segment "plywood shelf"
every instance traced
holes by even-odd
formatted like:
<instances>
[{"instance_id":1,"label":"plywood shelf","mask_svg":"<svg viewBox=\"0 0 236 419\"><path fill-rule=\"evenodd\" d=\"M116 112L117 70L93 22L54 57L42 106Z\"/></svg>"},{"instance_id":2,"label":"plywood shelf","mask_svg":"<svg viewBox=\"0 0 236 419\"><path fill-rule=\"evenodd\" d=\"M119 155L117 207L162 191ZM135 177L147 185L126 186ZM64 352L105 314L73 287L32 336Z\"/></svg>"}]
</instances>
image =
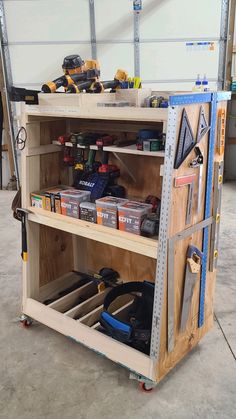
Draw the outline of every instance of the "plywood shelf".
<instances>
[{"instance_id":1,"label":"plywood shelf","mask_svg":"<svg viewBox=\"0 0 236 419\"><path fill-rule=\"evenodd\" d=\"M145 121L166 123L168 119L168 108L147 108L137 107L111 108L91 106L76 107L70 106L52 106L26 105L26 114L29 116L48 117L49 116L55 117L59 117L83 119L92 119L132 121Z\"/></svg>"},{"instance_id":2,"label":"plywood shelf","mask_svg":"<svg viewBox=\"0 0 236 419\"><path fill-rule=\"evenodd\" d=\"M166 151L141 151L136 149L136 145L135 144L124 147L110 146L106 146L101 150L114 153L129 154L143 156L147 156L163 158L164 160L165 152ZM77 144L77 148L84 149L89 148L92 150L99 150L98 146L94 145L86 146L84 146ZM73 143L67 142L66 141L65 146L73 147ZM52 141L52 144L55 144L59 146L63 146L57 141Z\"/></svg>"},{"instance_id":3,"label":"plywood shelf","mask_svg":"<svg viewBox=\"0 0 236 419\"><path fill-rule=\"evenodd\" d=\"M151 239L133 234L95 224L81 220L33 207L29 207L30 212L28 216L29 221L48 226L83 237L113 246L156 259L157 257L157 251L158 243L157 239Z\"/></svg>"}]
</instances>

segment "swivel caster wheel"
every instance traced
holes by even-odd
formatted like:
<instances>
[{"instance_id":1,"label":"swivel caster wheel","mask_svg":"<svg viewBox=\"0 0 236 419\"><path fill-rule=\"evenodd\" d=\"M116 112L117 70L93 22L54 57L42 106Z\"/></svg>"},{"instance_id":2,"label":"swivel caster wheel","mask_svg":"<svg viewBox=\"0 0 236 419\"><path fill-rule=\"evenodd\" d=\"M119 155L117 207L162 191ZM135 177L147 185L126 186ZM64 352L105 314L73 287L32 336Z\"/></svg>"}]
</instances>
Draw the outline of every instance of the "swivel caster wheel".
<instances>
[{"instance_id":1,"label":"swivel caster wheel","mask_svg":"<svg viewBox=\"0 0 236 419\"><path fill-rule=\"evenodd\" d=\"M20 322L23 328L28 328L32 325L33 321L31 318L24 315L22 315L20 319Z\"/></svg>"},{"instance_id":2,"label":"swivel caster wheel","mask_svg":"<svg viewBox=\"0 0 236 419\"><path fill-rule=\"evenodd\" d=\"M149 385L144 382L140 382L139 385L140 390L143 392L148 393L153 391L154 387Z\"/></svg>"}]
</instances>

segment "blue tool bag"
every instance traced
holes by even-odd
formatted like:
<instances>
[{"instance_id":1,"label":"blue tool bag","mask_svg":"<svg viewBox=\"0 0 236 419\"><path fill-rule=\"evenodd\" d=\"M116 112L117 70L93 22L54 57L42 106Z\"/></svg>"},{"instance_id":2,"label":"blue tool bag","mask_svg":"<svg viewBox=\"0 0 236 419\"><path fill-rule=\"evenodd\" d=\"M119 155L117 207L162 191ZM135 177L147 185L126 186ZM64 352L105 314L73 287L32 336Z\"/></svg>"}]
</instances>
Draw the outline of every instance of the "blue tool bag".
<instances>
[{"instance_id":1,"label":"blue tool bag","mask_svg":"<svg viewBox=\"0 0 236 419\"><path fill-rule=\"evenodd\" d=\"M104 329L105 333L117 340L127 344L140 351L148 354L150 350L151 329L152 323L153 302L154 294L154 284L147 281L142 282L132 282L118 285L109 291L104 300L104 309L100 316L100 323ZM125 319L120 320L118 315L109 314L109 308L113 301L120 296L126 294L131 294L131 302L133 297L133 301L130 305L130 307L126 314Z\"/></svg>"}]
</instances>

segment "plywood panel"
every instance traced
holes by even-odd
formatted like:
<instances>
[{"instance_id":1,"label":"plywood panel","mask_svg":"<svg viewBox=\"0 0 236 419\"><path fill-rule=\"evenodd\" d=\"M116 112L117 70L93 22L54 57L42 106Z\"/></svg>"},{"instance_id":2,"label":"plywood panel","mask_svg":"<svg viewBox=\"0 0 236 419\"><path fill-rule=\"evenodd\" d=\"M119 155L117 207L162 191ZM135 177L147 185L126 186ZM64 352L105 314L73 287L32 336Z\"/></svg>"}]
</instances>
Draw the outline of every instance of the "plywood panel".
<instances>
[{"instance_id":1,"label":"plywood panel","mask_svg":"<svg viewBox=\"0 0 236 419\"><path fill-rule=\"evenodd\" d=\"M39 278L40 282L40 286L44 285L48 283L73 270L73 254L72 239L72 235L65 232L59 231L55 229L44 226L40 226L40 273Z\"/></svg>"},{"instance_id":2,"label":"plywood panel","mask_svg":"<svg viewBox=\"0 0 236 419\"><path fill-rule=\"evenodd\" d=\"M148 280L154 283L156 262L154 259L131 252L120 249L87 239L77 238L78 242L83 249L82 264L80 268L86 271L97 272L104 267L110 267L118 272L122 280L126 282L131 281L139 281ZM84 252L86 256L84 259ZM80 254L78 254L79 258Z\"/></svg>"},{"instance_id":3,"label":"plywood panel","mask_svg":"<svg viewBox=\"0 0 236 419\"><path fill-rule=\"evenodd\" d=\"M109 153L109 162L116 164L120 168L121 174L118 183L124 186L127 192L128 197L132 197L136 198L140 200L144 200L149 195L153 195L157 196L161 198L162 177L160 177L160 167L163 163L163 159L158 157L140 156L120 154L117 156L122 160L123 164L111 153ZM132 174L135 180L135 182L126 170L125 165Z\"/></svg>"},{"instance_id":4,"label":"plywood panel","mask_svg":"<svg viewBox=\"0 0 236 419\"><path fill-rule=\"evenodd\" d=\"M180 323L186 266L186 257L188 246L191 244L202 250L203 240L203 231L201 230L191 235L184 240L180 240L175 243L174 254L174 291L175 295L174 306L175 319L174 332L174 350L170 353L167 352L167 300L166 295L164 299L161 340L160 353L157 375L159 380L168 373L198 342L213 325L213 307L215 280L216 272L210 273L207 266L206 291L205 298L205 321L202 327L198 328L199 299L200 285L200 272L197 277L190 308L186 329L180 333ZM183 215L186 211L187 197L187 191L184 191L185 187L179 190L173 187L172 192L172 210L170 232L170 237L182 231L186 228ZM196 194L197 188L195 186L193 213L191 224L192 225L204 219L204 203L208 149L208 134L200 141L200 147L204 155L203 185L202 198L202 211L197 216L196 211L197 198ZM190 107L186 107L191 125L193 129L194 134L196 134L197 123L198 119L199 105L194 105ZM179 169L174 170L173 177L188 174L193 170L188 167L189 163L194 156L191 152ZM208 120L210 107L208 104L204 105L206 115ZM214 160L218 161L221 157L215 152ZM223 102L217 106L225 108L226 104ZM208 256L210 248L210 240L209 238ZM209 236L210 238L211 227L209 227ZM165 296L167 292L167 288L165 288ZM212 198L212 203L214 202L214 198Z\"/></svg>"},{"instance_id":5,"label":"plywood panel","mask_svg":"<svg viewBox=\"0 0 236 419\"><path fill-rule=\"evenodd\" d=\"M61 184L67 185L69 183L69 179L68 168L63 166L62 161L62 156L60 152L56 153L51 153L40 156L40 169L41 167L40 176L40 189L44 189L44 188Z\"/></svg>"},{"instance_id":6,"label":"plywood panel","mask_svg":"<svg viewBox=\"0 0 236 419\"><path fill-rule=\"evenodd\" d=\"M53 140L57 139L59 135L63 135L66 134L66 121L64 120L59 120L59 119L55 121L42 122L40 125L40 135L41 133L40 140L40 144L42 145L51 144Z\"/></svg>"}]
</instances>

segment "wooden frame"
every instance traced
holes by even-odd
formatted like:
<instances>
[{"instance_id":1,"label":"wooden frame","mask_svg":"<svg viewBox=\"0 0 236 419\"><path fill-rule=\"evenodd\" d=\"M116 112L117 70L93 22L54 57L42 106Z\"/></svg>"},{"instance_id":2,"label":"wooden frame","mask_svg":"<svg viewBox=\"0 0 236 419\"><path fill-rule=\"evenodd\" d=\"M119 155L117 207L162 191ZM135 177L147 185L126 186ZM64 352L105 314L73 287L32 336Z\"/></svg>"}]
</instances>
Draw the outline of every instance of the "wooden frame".
<instances>
[{"instance_id":1,"label":"wooden frame","mask_svg":"<svg viewBox=\"0 0 236 419\"><path fill-rule=\"evenodd\" d=\"M121 364L145 379L155 382L159 381L194 347L213 324L213 300L215 277L215 272L207 272L205 323L200 329L197 323L199 307L199 277L195 288L191 306L191 311L185 332L180 334L179 328L187 246L192 243L201 248L203 239L202 230L193 233L176 242L174 252L175 277L173 287L175 311L174 336L175 344L172 352L167 351L168 332L167 327L167 277L164 282L164 299L162 303L162 325L160 339L160 352L158 358L153 358L138 351L99 332L99 314L102 309L103 299L107 291L98 294L93 283L89 283L46 305L42 302L56 295L61 290L78 279L72 270L98 270L103 266L111 266L120 272L122 280L126 281L147 279L155 282L156 263L159 259L158 249L168 244L151 239L122 232L31 207L30 200L30 193L59 183L68 184L70 177L69 170L60 166L60 146L51 143L60 134L65 132L68 127L96 130L102 120L110 132L134 132L141 127L152 127L156 124L168 133L168 125L171 119L167 109L128 108L97 108L93 94L91 107L87 103L88 97L78 102L78 96L68 99L66 95L60 95L60 106L56 103L55 95L46 95L47 105L25 106L22 110L24 125L27 131L29 140L22 154L22 206L29 211L27 227L28 241L28 262L23 264L23 296L22 313L48 326ZM208 132L202 139L199 145L204 156L201 203L201 210L197 213L197 188L195 184L191 223L186 227L185 218L188 195L188 187L177 189L174 185L174 178L194 172L188 165L195 156L193 149L179 169L171 169L171 213L167 233L169 239L204 220L205 196L205 189L208 155ZM165 155L143 155L122 151L122 160L135 174L135 182L121 168L121 180L132 195L137 194L142 199L150 193L165 198L162 193L162 174L167 177L166 160L169 150L165 150ZM200 108L202 105L207 120L210 125L211 94L192 95L172 96L176 102L173 106L177 109L176 132L174 140L174 153L177 146L182 112L186 109L195 138L197 133ZM131 301L123 300L113 308L113 312L125 313ZM218 95L218 108L226 108L226 97ZM215 150L214 161L218 161L224 157ZM108 151L115 154L112 159L116 158L116 151L111 146ZM104 99L102 95L98 95L100 100ZM147 169L141 174L143 166ZM83 301L78 301L78 297L82 297ZM53 103L50 107L50 96Z\"/></svg>"}]
</instances>

